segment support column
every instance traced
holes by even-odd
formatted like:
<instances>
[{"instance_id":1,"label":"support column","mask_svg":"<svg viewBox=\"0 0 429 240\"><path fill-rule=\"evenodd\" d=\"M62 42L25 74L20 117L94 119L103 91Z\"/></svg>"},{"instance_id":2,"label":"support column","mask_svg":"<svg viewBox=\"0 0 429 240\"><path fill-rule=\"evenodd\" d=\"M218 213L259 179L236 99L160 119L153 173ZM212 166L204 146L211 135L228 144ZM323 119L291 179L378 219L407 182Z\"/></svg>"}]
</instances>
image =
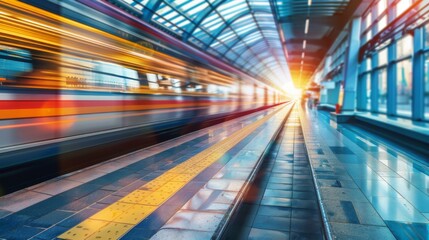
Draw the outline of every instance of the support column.
<instances>
[{"instance_id":1,"label":"support column","mask_svg":"<svg viewBox=\"0 0 429 240\"><path fill-rule=\"evenodd\" d=\"M365 77L360 78L362 79L358 79L357 92L356 101L357 99L357 110L362 111L366 110L367 102L367 82ZM365 74L364 76L366 76Z\"/></svg>"},{"instance_id":2,"label":"support column","mask_svg":"<svg viewBox=\"0 0 429 240\"><path fill-rule=\"evenodd\" d=\"M394 44L389 45L387 49L388 49L388 55L387 76L387 115L396 115L397 113L397 71L396 67L397 63L393 63L396 58L396 43L392 43Z\"/></svg>"},{"instance_id":3,"label":"support column","mask_svg":"<svg viewBox=\"0 0 429 240\"><path fill-rule=\"evenodd\" d=\"M342 110L345 111L355 111L356 94L358 73L358 58L360 42L360 38L361 18L357 17L352 19L349 30L348 39L348 49L346 53L345 63L344 78L345 85L344 88L344 94Z\"/></svg>"},{"instance_id":4,"label":"support column","mask_svg":"<svg viewBox=\"0 0 429 240\"><path fill-rule=\"evenodd\" d=\"M424 29L425 28L421 27L414 30L414 52L412 60L412 73L413 71L412 78L412 119L420 121L424 119L424 104L425 100L424 95L424 83L425 85L424 78L424 55L423 51L424 47Z\"/></svg>"}]
</instances>

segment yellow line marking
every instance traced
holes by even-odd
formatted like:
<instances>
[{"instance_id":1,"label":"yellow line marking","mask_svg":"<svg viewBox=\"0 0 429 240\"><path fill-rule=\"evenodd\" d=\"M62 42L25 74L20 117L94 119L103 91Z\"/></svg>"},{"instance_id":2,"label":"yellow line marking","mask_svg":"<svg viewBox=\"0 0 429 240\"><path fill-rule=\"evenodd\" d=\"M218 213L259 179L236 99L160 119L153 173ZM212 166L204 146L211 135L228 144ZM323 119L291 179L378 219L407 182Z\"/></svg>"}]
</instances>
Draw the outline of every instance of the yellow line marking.
<instances>
[{"instance_id":1,"label":"yellow line marking","mask_svg":"<svg viewBox=\"0 0 429 240\"><path fill-rule=\"evenodd\" d=\"M263 124L283 108L277 110L237 131L229 137L215 144L211 147L201 152L184 162L169 170L160 176L142 186L141 188L132 192L121 199L98 212L61 235L57 238L64 239L118 239L136 225L147 217L191 180L201 172L216 161L232 148Z\"/></svg>"}]
</instances>

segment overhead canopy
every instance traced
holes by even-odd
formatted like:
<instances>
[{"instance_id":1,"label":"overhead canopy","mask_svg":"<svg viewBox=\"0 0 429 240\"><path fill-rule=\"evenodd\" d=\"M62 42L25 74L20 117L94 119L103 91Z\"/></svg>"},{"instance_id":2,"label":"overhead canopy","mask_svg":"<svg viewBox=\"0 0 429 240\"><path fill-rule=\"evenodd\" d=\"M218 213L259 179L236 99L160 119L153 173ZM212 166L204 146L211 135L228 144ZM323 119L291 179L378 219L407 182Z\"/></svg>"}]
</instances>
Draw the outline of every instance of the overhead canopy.
<instances>
[{"instance_id":1,"label":"overhead canopy","mask_svg":"<svg viewBox=\"0 0 429 240\"><path fill-rule=\"evenodd\" d=\"M290 87L291 80L282 45L269 0L151 0L123 0L136 9L142 12L142 18L148 22L166 30L183 41L191 44L206 52L211 54L260 79L270 85L274 85L282 88Z\"/></svg>"},{"instance_id":2,"label":"overhead canopy","mask_svg":"<svg viewBox=\"0 0 429 240\"><path fill-rule=\"evenodd\" d=\"M361 4L362 0L284 0L280 1L274 1L275 11L276 18L280 25L285 38L288 57L287 61L296 85L304 86L311 77L328 50L345 26L349 19L353 14L357 7Z\"/></svg>"}]
</instances>

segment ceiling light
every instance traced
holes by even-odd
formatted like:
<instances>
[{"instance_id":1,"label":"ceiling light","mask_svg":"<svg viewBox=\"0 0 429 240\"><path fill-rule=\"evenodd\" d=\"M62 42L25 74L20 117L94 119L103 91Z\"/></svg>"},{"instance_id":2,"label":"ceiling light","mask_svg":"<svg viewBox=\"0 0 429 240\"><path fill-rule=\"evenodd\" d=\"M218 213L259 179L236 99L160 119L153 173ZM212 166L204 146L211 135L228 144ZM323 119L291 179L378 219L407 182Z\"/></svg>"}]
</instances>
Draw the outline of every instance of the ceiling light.
<instances>
[{"instance_id":1,"label":"ceiling light","mask_svg":"<svg viewBox=\"0 0 429 240\"><path fill-rule=\"evenodd\" d=\"M303 65L304 64L304 60L301 60L301 65Z\"/></svg>"},{"instance_id":2,"label":"ceiling light","mask_svg":"<svg viewBox=\"0 0 429 240\"><path fill-rule=\"evenodd\" d=\"M309 33L308 32L309 26L309 19L306 19L305 26L305 34Z\"/></svg>"},{"instance_id":3,"label":"ceiling light","mask_svg":"<svg viewBox=\"0 0 429 240\"><path fill-rule=\"evenodd\" d=\"M303 49L306 49L306 40L303 40Z\"/></svg>"},{"instance_id":4,"label":"ceiling light","mask_svg":"<svg viewBox=\"0 0 429 240\"><path fill-rule=\"evenodd\" d=\"M304 58L305 56L305 52L302 52L302 56L300 57Z\"/></svg>"},{"instance_id":5,"label":"ceiling light","mask_svg":"<svg viewBox=\"0 0 429 240\"><path fill-rule=\"evenodd\" d=\"M311 6L312 4L312 0L308 0L308 6Z\"/></svg>"}]
</instances>

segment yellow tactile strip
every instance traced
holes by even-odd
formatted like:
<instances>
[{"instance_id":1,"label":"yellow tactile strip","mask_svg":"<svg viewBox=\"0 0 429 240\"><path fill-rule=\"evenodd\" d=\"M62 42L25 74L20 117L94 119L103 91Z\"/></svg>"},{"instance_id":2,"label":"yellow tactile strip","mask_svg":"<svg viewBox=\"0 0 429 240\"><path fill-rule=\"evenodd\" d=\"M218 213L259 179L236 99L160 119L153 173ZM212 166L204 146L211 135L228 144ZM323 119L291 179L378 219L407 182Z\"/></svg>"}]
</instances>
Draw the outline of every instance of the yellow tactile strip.
<instances>
[{"instance_id":1,"label":"yellow tactile strip","mask_svg":"<svg viewBox=\"0 0 429 240\"><path fill-rule=\"evenodd\" d=\"M61 235L57 238L64 239L118 239L136 225L143 220L153 212L167 200L201 172L216 161L237 144L283 108L277 110L253 123L239 130L229 137L215 144L209 148L192 157L188 160L165 172L165 173L144 185L139 189L134 191L85 220Z\"/></svg>"}]
</instances>

